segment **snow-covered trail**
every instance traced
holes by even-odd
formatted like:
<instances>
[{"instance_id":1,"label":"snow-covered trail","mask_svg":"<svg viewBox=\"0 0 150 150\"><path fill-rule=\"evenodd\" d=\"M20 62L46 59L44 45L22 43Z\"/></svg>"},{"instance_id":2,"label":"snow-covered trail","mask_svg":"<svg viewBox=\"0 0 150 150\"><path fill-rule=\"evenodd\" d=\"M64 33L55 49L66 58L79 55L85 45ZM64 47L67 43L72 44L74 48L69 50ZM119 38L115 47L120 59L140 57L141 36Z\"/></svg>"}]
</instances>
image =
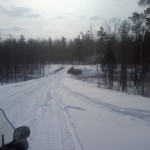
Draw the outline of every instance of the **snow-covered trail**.
<instances>
[{"instance_id":1,"label":"snow-covered trail","mask_svg":"<svg viewBox=\"0 0 150 150\"><path fill-rule=\"evenodd\" d=\"M150 150L150 99L139 96L131 95L124 93L98 88L91 84L80 81L73 79L69 75L65 75L62 82L60 90L60 94L62 95L62 101L64 105L64 109L68 112L70 119L69 119L73 126L77 136L84 150L119 150Z\"/></svg>"},{"instance_id":2,"label":"snow-covered trail","mask_svg":"<svg viewBox=\"0 0 150 150\"><path fill-rule=\"evenodd\" d=\"M32 150L101 150L150 150L150 99L139 96L136 96L110 90L98 88L91 84L74 79L70 75L66 74L67 68L55 74L42 78L19 83L0 86L0 107L4 110L8 117L15 127L25 125L30 126L31 134L28 140L30 145L29 149Z\"/></svg>"},{"instance_id":3,"label":"snow-covered trail","mask_svg":"<svg viewBox=\"0 0 150 150\"><path fill-rule=\"evenodd\" d=\"M53 75L39 79L34 80L16 84L6 85L0 88L1 97L0 100L0 107L4 110L15 127L22 126L20 125L25 125L29 126L31 131L31 135L28 140L30 145L29 150L68 150L81 149L80 145L77 140L73 133L73 131L67 122L67 118L65 112L61 108L61 98L58 89L64 73L64 69L63 71L57 73Z\"/></svg>"}]
</instances>

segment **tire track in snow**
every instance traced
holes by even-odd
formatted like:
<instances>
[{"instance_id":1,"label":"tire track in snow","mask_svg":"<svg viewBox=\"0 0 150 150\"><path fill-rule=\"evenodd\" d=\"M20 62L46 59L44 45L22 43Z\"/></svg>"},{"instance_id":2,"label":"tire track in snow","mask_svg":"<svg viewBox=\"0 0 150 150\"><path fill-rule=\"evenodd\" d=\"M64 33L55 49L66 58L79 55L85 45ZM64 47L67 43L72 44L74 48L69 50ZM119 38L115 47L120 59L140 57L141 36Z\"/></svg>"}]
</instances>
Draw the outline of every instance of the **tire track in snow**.
<instances>
[{"instance_id":1,"label":"tire track in snow","mask_svg":"<svg viewBox=\"0 0 150 150\"><path fill-rule=\"evenodd\" d=\"M147 122L150 122L150 111L148 110L135 109L129 108L124 108L120 107L104 102L100 101L100 99L91 98L87 96L80 93L71 91L72 90L68 88L64 85L61 85L61 89L71 95L72 95L85 102L93 105L96 107L100 107L101 108L102 106L108 109L109 110L116 112L123 115L126 115L138 118ZM104 99L110 99L116 97L121 97L119 96L121 95L107 98Z\"/></svg>"},{"instance_id":2,"label":"tire track in snow","mask_svg":"<svg viewBox=\"0 0 150 150\"><path fill-rule=\"evenodd\" d=\"M44 93L40 99L42 99L43 100L38 103L38 110L40 109L42 111L39 111L41 113L37 116L39 117L38 120L40 120L35 128L36 128L36 136L34 140L32 140L37 142L32 143L31 141L31 148L29 149L35 149L54 150L75 150L75 146L72 140L70 132L67 126L66 121L63 116L60 109L60 105L58 99L60 99L59 93L57 91L59 84L58 78L57 78L51 82L50 81L50 85ZM41 137L42 135L42 139Z\"/></svg>"},{"instance_id":3,"label":"tire track in snow","mask_svg":"<svg viewBox=\"0 0 150 150\"><path fill-rule=\"evenodd\" d=\"M31 91L33 89L34 91L36 87L37 89L37 85L39 87L41 85L43 85L43 80L40 79L39 82L32 81L31 80L32 84L30 82L30 87L29 84L26 83L20 86L15 86L15 83L14 85L13 83L14 86L11 87L11 85L9 89L9 94L8 92L5 88L4 86L5 91L7 91L7 93L4 93L2 97L1 95L0 101L0 105L8 101L11 101L12 97L16 97L16 95L21 95L22 97L22 93L25 92ZM19 83L18 83L19 85L21 84ZM27 82L29 82L28 80ZM6 86L8 86L7 84Z\"/></svg>"},{"instance_id":4,"label":"tire track in snow","mask_svg":"<svg viewBox=\"0 0 150 150\"><path fill-rule=\"evenodd\" d=\"M29 142L29 149L32 150L38 149L41 150L81 150L76 147L74 140L77 137L72 137L74 130L71 131L69 126L68 121L64 113L62 113L61 104L61 97L58 90L59 88L60 82L62 78L63 70L54 75L46 77L41 80L36 79L35 81L30 81L24 85L16 84L9 86L10 93L2 95L1 104L2 108L7 111L6 113L12 122L16 127L21 125L25 125L29 126L31 130L31 134L28 140Z\"/></svg>"},{"instance_id":5,"label":"tire track in snow","mask_svg":"<svg viewBox=\"0 0 150 150\"><path fill-rule=\"evenodd\" d=\"M28 81L24 83L11 84L1 88L0 91L3 93L0 93L1 98L0 101L0 105L5 111L8 117L15 127L23 125L29 126L31 130L31 134L28 140L29 142L29 149L34 150L38 149L39 150L82 150L81 145L76 146L77 138L72 127L68 122L69 121L64 112L61 108L61 96L59 92L59 87L65 70L63 70L52 76L48 76L43 78L44 79L39 79ZM8 90L7 92L4 90ZM4 93L1 91L5 91Z\"/></svg>"}]
</instances>

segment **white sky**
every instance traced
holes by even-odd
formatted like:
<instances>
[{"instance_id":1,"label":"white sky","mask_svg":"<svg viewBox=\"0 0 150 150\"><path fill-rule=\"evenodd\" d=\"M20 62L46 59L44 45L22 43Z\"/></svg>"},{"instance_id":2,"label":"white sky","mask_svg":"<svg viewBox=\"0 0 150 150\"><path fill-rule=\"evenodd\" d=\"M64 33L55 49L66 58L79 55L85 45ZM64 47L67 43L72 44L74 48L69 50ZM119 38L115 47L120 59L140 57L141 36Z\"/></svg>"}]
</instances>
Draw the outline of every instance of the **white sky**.
<instances>
[{"instance_id":1,"label":"white sky","mask_svg":"<svg viewBox=\"0 0 150 150\"><path fill-rule=\"evenodd\" d=\"M27 38L31 37L34 38L39 38L37 37L45 38L52 37L52 39L59 38L63 36L67 38L75 38L81 31L86 32L90 27L90 23L92 23L93 29L96 32L104 22L104 21L112 18L113 17L119 17L124 19L132 15L134 11L140 12L141 10L137 3L137 0L0 0L0 21L1 19L0 28L0 35L3 36L8 34L12 34L15 38L22 34Z\"/></svg>"}]
</instances>

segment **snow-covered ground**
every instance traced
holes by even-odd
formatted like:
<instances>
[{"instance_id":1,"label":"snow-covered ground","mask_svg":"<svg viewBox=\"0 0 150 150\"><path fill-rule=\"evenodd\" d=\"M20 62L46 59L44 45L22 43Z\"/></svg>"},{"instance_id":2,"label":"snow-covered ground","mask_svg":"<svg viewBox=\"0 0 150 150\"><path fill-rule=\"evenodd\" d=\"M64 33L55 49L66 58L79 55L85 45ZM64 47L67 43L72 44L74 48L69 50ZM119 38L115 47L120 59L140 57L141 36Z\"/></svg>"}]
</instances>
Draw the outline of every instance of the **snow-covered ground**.
<instances>
[{"instance_id":1,"label":"snow-covered ground","mask_svg":"<svg viewBox=\"0 0 150 150\"><path fill-rule=\"evenodd\" d=\"M26 125L30 127L31 133L30 137L28 139L30 145L29 149L32 150L111 150L150 150L150 98L145 98L140 96L136 96L100 88L97 88L96 85L77 80L66 73L68 68L67 66L62 70L54 74L41 78L24 82L6 85L0 87L0 107L4 110L8 117L15 127Z\"/></svg>"}]
</instances>

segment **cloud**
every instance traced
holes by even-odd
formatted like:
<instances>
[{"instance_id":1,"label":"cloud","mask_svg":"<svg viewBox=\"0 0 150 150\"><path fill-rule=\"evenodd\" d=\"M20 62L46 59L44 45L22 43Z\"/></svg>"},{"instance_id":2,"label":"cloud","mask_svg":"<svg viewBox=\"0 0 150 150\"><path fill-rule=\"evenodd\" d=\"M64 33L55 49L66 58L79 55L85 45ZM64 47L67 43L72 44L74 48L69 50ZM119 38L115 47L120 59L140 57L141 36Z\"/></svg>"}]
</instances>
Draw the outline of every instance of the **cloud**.
<instances>
[{"instance_id":1,"label":"cloud","mask_svg":"<svg viewBox=\"0 0 150 150\"><path fill-rule=\"evenodd\" d=\"M89 17L82 15L80 15L72 13L66 13L66 17L67 16L71 18L82 19L80 20L84 19L87 19Z\"/></svg>"},{"instance_id":2,"label":"cloud","mask_svg":"<svg viewBox=\"0 0 150 150\"><path fill-rule=\"evenodd\" d=\"M23 17L32 18L36 18L40 17L40 15L36 13L34 13L34 11L32 9L24 7L20 7L12 6L9 8L8 9L1 5L0 6L0 11L8 16L13 17Z\"/></svg>"},{"instance_id":3,"label":"cloud","mask_svg":"<svg viewBox=\"0 0 150 150\"><path fill-rule=\"evenodd\" d=\"M0 31L11 32L16 32L27 31L29 29L18 26L6 26L8 27L4 26L6 27L0 27Z\"/></svg>"},{"instance_id":4,"label":"cloud","mask_svg":"<svg viewBox=\"0 0 150 150\"><path fill-rule=\"evenodd\" d=\"M94 16L90 17L90 20L94 21L98 21L103 19L103 17L99 16Z\"/></svg>"},{"instance_id":5,"label":"cloud","mask_svg":"<svg viewBox=\"0 0 150 150\"><path fill-rule=\"evenodd\" d=\"M55 16L57 17L53 17L53 19L62 20L66 19L66 16Z\"/></svg>"},{"instance_id":6,"label":"cloud","mask_svg":"<svg viewBox=\"0 0 150 150\"><path fill-rule=\"evenodd\" d=\"M60 20L65 19L81 19L79 20L85 19L89 19L87 16L75 14L76 13L66 13L59 15L58 15L51 18Z\"/></svg>"}]
</instances>

